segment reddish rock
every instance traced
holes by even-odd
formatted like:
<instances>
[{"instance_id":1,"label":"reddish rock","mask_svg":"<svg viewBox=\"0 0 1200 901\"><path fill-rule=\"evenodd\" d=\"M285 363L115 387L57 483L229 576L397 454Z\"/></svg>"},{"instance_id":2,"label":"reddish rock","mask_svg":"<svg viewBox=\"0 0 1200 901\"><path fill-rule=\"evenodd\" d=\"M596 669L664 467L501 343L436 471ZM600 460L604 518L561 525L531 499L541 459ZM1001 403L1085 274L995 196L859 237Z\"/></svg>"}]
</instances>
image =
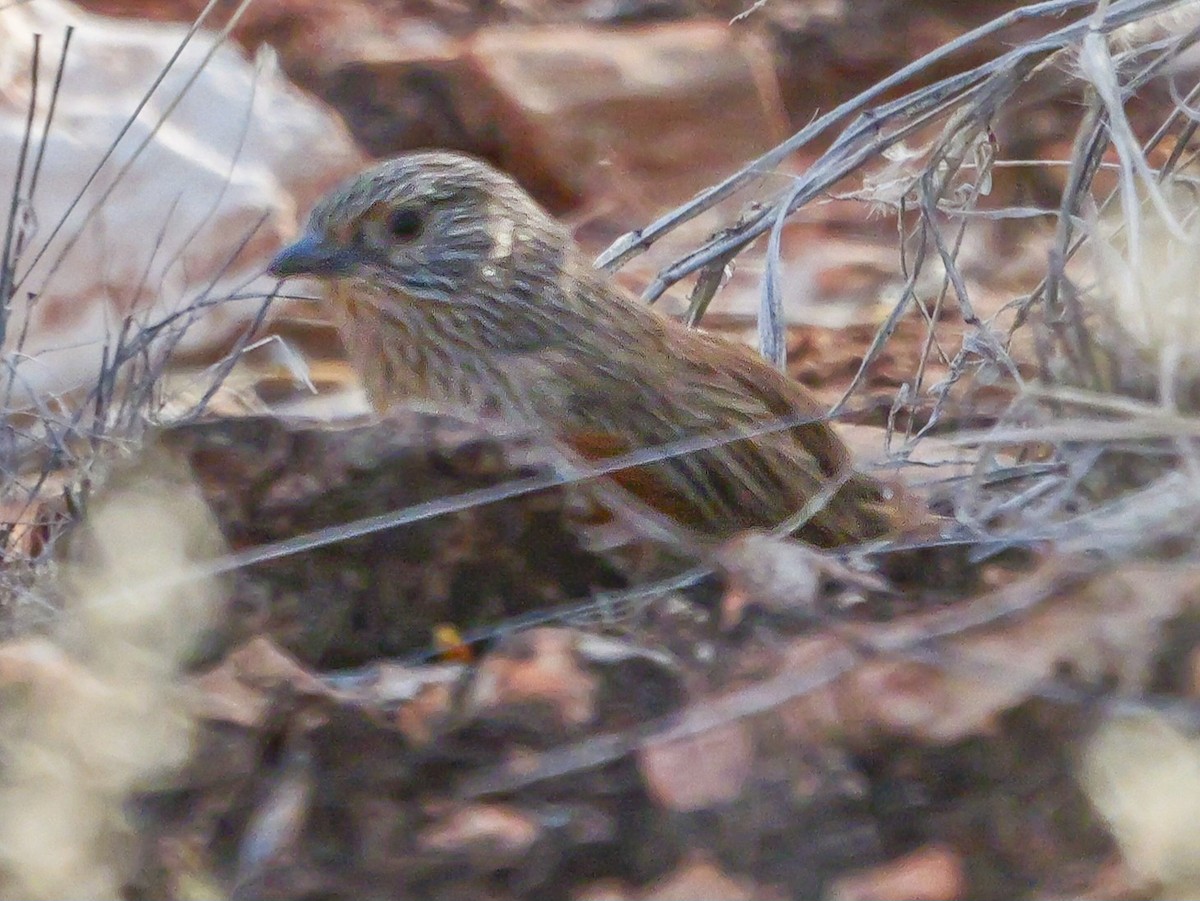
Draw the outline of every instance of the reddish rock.
<instances>
[{"instance_id":1,"label":"reddish rock","mask_svg":"<svg viewBox=\"0 0 1200 901\"><path fill-rule=\"evenodd\" d=\"M747 879L735 877L717 866L703 855L697 854L685 862L671 875L652 886L640 897L646 901L681 901L700 898L719 898L728 901L749 901L754 898L762 901L783 897L780 893Z\"/></svg>"},{"instance_id":2,"label":"reddish rock","mask_svg":"<svg viewBox=\"0 0 1200 901\"><path fill-rule=\"evenodd\" d=\"M479 74L479 87L496 92L495 128L506 158L500 161L519 177L545 171L568 192L586 194L595 181L616 182L651 208L676 203L769 148L786 135L786 122L778 103L769 47L752 34L731 30L724 22L700 21L622 30L552 27L532 29L485 29L472 40L469 55Z\"/></svg>"},{"instance_id":3,"label":"reddish rock","mask_svg":"<svg viewBox=\"0 0 1200 901\"><path fill-rule=\"evenodd\" d=\"M536 706L552 714L558 724L568 729L587 724L595 718L598 681L594 674L587 672L577 651L575 633L562 629L538 628L515 636L504 642L479 665L465 706L471 715L520 706Z\"/></svg>"},{"instance_id":4,"label":"reddish rock","mask_svg":"<svg viewBox=\"0 0 1200 901\"><path fill-rule=\"evenodd\" d=\"M509 169L556 212L574 206L598 187L621 186L623 205L635 204L634 217L645 218L685 198L756 155L790 126L796 128L948 41L1004 12L988 0L859 0L774 0L731 22L752 5L748 0L533 0L500 4L473 0L432 0L328 3L323 0L261 0L245 9L231 35L247 49L274 46L288 75L341 111L362 146L377 157L429 146L469 151ZM1077 101L1056 74L1040 102L994 125L1007 154L1030 158L1048 140L1063 139L1061 105ZM1022 22L967 47L891 93L890 97L983 62L1052 27L1042 18ZM111 14L190 21L204 8L204 0L83 0L88 9ZM227 23L234 3L214 9L207 22L214 28Z\"/></svg>"},{"instance_id":5,"label":"reddish rock","mask_svg":"<svg viewBox=\"0 0 1200 901\"><path fill-rule=\"evenodd\" d=\"M734 30L721 21L682 22L628 29L580 26L488 27L461 41L426 20L408 19L401 26L340 41L328 51L316 87L341 112L368 151L382 157L408 148L439 146L475 153L507 169L554 210L568 209L612 182L649 210L680 201L770 147L787 134L768 45L753 33Z\"/></svg>"},{"instance_id":6,"label":"reddish rock","mask_svg":"<svg viewBox=\"0 0 1200 901\"><path fill-rule=\"evenodd\" d=\"M946 847L927 846L893 861L845 877L835 882L828 896L833 901L865 901L869 899L915 899L919 901L949 901L966 896L968 888L964 862L958 853Z\"/></svg>"},{"instance_id":7,"label":"reddish rock","mask_svg":"<svg viewBox=\"0 0 1200 901\"><path fill-rule=\"evenodd\" d=\"M664 741L651 741L639 753L639 765L652 797L665 808L690 812L733 802L742 796L746 783L751 777L755 762L753 740L747 727L741 722L721 724L700 734Z\"/></svg>"},{"instance_id":8,"label":"reddish rock","mask_svg":"<svg viewBox=\"0 0 1200 901\"><path fill-rule=\"evenodd\" d=\"M494 869L516 865L540 837L541 830L533 817L516 809L499 804L456 805L416 837L417 848L430 853L459 854L470 860L473 865L481 868Z\"/></svg>"}]
</instances>

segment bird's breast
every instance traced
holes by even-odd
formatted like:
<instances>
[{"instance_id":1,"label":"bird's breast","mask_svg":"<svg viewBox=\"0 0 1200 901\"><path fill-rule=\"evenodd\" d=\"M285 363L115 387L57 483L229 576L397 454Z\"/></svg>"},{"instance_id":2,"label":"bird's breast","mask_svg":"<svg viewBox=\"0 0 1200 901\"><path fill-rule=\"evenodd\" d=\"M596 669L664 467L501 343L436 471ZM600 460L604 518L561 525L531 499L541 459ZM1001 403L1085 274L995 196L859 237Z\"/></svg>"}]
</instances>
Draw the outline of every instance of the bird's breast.
<instances>
[{"instance_id":1,"label":"bird's breast","mask_svg":"<svg viewBox=\"0 0 1200 901\"><path fill-rule=\"evenodd\" d=\"M369 401L380 413L400 404L416 403L445 411L500 418L522 424L540 422L538 398L547 385L538 383L537 374L506 355L473 341L451 322L414 304L405 304L392 297L365 296L363 291L343 288L333 291L336 322L348 357L359 376Z\"/></svg>"}]
</instances>

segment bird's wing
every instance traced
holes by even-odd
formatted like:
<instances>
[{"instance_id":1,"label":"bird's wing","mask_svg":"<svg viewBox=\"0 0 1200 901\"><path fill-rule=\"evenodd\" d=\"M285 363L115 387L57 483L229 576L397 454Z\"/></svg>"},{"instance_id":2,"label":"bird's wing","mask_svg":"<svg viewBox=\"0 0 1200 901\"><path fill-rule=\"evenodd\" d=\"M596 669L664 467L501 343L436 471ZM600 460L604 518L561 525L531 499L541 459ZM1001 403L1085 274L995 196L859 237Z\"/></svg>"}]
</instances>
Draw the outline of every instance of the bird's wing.
<instances>
[{"instance_id":1,"label":"bird's wing","mask_svg":"<svg viewBox=\"0 0 1200 901\"><path fill-rule=\"evenodd\" d=\"M582 347L614 347L611 341L575 342L572 353L546 347L525 355L521 365L532 379L529 387L558 436L584 458L595 461L638 452L653 456L642 466L613 474L613 480L654 508L686 524L717 533L781 522L825 490L835 493L838 481L850 478L848 456L842 444L821 419L822 409L802 388L761 360L749 349L665 322L660 330L639 329L642 342L653 336L654 346L624 346L618 362L578 350ZM781 425L781 416L812 420L743 438L748 433Z\"/></svg>"}]
</instances>

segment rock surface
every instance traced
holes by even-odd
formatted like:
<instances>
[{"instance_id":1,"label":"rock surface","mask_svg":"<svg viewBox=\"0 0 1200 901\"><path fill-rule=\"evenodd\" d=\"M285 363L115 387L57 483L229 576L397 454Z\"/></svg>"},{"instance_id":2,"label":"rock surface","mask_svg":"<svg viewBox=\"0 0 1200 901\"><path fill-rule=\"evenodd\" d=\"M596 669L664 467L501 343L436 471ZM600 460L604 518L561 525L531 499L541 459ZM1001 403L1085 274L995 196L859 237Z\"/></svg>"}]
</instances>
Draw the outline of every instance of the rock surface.
<instances>
[{"instance_id":1,"label":"rock surface","mask_svg":"<svg viewBox=\"0 0 1200 901\"><path fill-rule=\"evenodd\" d=\"M204 31L185 41L186 29L177 25L122 22L85 13L60 0L43 0L0 8L0 44L6 48L0 70L0 185L16 184L32 90L34 35L42 35L32 137L21 183L16 240L23 250L15 259L12 302L3 349L14 365L15 398L43 396L93 384L126 315L150 323L202 296L216 299L238 291L261 297L275 282L258 276L269 254L296 230L298 218L333 181L360 164L361 156L338 119L282 79L268 54L251 63L235 46L219 45ZM212 307L187 327L180 347L198 351L221 346L258 310L259 300ZM47 140L41 144L64 32L75 26ZM41 169L30 191L36 159Z\"/></svg>"},{"instance_id":2,"label":"rock surface","mask_svg":"<svg viewBox=\"0 0 1200 901\"><path fill-rule=\"evenodd\" d=\"M442 623L465 631L538 610L581 602L597 590L621 587L626 581L610 563L583 548L572 522L572 491L558 486L415 521L258 564L239 572L212 648L264 633L306 662L326 666L356 666L385 655L411 655L429 650ZM235 549L256 548L425 504L433 504L553 473L553 450L528 436L502 435L470 421L399 409L382 421L331 428L321 422L295 423L270 417L227 418L167 428L156 441L183 460L193 472L227 542Z\"/></svg>"},{"instance_id":3,"label":"rock surface","mask_svg":"<svg viewBox=\"0 0 1200 901\"><path fill-rule=\"evenodd\" d=\"M772 43L757 22L731 29L728 20L745 9L741 3L658 2L480 3L329 3L275 0L252 5L232 32L248 49L268 44L277 49L286 73L341 111L360 143L376 157L431 145L472 152L507 168L552 208L564 211L617 182L644 211L681 200L769 147L786 133L786 119L775 74ZM89 7L110 14L190 21L202 10L203 3L87 0Z\"/></svg>"},{"instance_id":4,"label":"rock surface","mask_svg":"<svg viewBox=\"0 0 1200 901\"><path fill-rule=\"evenodd\" d=\"M487 3L476 0L425 0L416 3L324 2L317 0L266 0L252 4L234 27L233 36L250 50L268 44L275 48L288 75L341 111L364 148L380 156L418 147L441 146L473 152L508 167L551 206L568 204L608 155L617 168L611 181L633 180L627 203L646 185L659 184L665 171L680 181L675 190L664 184L652 204L678 202L764 149L763 138L787 122L794 129L939 46L1006 11L985 0L910 2L903 0L775 0L757 7L751 0L588 0ZM1033 19L969 47L952 60L917 77L911 87L982 62L1048 27ZM205 8L202 0L83 0L89 8L115 15L190 21ZM1048 123L1029 112L1001 125L1002 139L1025 142ZM524 157L530 147L570 147L573 153ZM662 113L662 97L682 92L685 101ZM710 103L689 101L703 83ZM673 134L695 136L683 150ZM218 8L211 18L223 23L230 14ZM612 150L616 148L634 149L629 159ZM697 41L691 53L682 53L689 39Z\"/></svg>"}]
</instances>

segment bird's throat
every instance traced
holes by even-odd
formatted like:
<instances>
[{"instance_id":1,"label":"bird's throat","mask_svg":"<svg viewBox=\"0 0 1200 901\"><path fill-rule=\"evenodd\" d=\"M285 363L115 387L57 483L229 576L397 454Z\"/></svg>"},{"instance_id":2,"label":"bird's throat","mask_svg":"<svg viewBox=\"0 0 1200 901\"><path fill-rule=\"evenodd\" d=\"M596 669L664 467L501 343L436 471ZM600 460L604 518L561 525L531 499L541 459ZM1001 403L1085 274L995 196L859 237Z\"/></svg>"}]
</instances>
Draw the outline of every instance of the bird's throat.
<instances>
[{"instance_id":1,"label":"bird's throat","mask_svg":"<svg viewBox=\"0 0 1200 901\"><path fill-rule=\"evenodd\" d=\"M400 305L395 299L366 295L359 286L338 286L330 292L336 323L349 361L358 375L371 406L382 413L398 405L416 405L449 413L495 416L524 420L528 418L516 387L493 355L445 327L445 320L419 303Z\"/></svg>"}]
</instances>

